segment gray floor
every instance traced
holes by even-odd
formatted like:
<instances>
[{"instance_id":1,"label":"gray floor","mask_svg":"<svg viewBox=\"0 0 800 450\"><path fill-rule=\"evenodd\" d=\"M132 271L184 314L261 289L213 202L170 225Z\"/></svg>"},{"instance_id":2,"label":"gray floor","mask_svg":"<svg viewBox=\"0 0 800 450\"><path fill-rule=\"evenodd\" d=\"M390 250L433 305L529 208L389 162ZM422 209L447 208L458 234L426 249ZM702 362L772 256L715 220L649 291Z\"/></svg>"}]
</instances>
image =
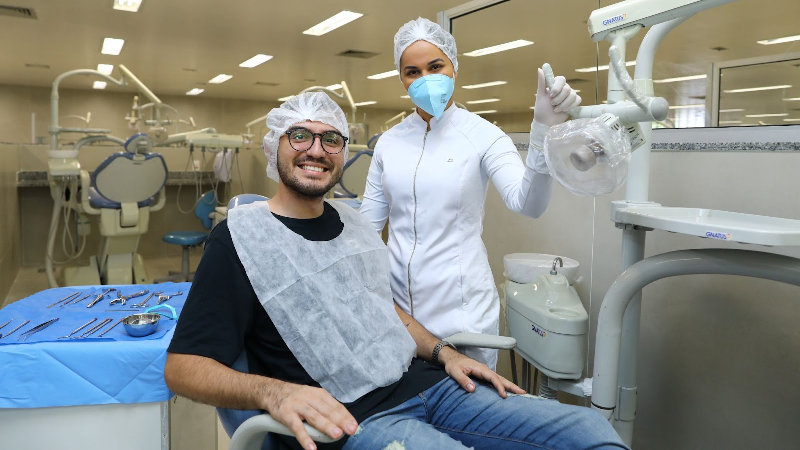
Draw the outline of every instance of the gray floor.
<instances>
[{"instance_id":1,"label":"gray floor","mask_svg":"<svg viewBox=\"0 0 800 450\"><path fill-rule=\"evenodd\" d=\"M171 443L170 448L174 450L220 450L228 448L229 439L217 421L214 409L210 406L198 404L181 397L177 397L171 403L170 407L171 423ZM43 267L22 267L19 272L2 306L6 305L27 297L50 287ZM165 256L157 258L145 258L145 263L149 276L154 279L168 275L169 271L179 271L181 264L181 256ZM190 269L194 270L202 254L199 249L190 253Z\"/></svg>"}]
</instances>

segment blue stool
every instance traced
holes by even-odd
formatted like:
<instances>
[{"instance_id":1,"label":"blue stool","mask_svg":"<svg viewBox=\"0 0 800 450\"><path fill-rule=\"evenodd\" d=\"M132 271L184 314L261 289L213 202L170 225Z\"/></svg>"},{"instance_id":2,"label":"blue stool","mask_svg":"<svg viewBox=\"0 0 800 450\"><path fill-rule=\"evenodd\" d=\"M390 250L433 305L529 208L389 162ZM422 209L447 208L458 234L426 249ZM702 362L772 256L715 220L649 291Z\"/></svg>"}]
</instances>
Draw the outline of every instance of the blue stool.
<instances>
[{"instance_id":1,"label":"blue stool","mask_svg":"<svg viewBox=\"0 0 800 450\"><path fill-rule=\"evenodd\" d=\"M182 248L182 268L180 272L169 271L169 276L154 280L157 283L169 281L181 282L193 280L194 272L189 272L189 253L190 249L203 244L206 240L208 236L208 232L196 231L173 231L165 234L161 239L168 244L180 245ZM212 221L210 214L215 211L216 203L214 191L209 191L202 195L195 208L195 216L199 218L204 228L209 231L212 227Z\"/></svg>"}]
</instances>

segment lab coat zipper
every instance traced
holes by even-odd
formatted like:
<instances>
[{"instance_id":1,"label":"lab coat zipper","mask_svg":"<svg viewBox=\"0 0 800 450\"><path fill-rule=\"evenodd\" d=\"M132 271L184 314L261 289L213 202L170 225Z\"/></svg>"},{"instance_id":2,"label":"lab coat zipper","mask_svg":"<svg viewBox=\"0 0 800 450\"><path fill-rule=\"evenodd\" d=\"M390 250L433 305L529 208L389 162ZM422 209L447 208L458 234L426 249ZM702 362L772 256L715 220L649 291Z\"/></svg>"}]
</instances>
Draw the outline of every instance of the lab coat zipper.
<instances>
[{"instance_id":1,"label":"lab coat zipper","mask_svg":"<svg viewBox=\"0 0 800 450\"><path fill-rule=\"evenodd\" d=\"M414 312L413 297L411 289L411 264L415 251L417 243L416 217L417 209L416 180L419 166L423 157L427 138L428 131L426 130L423 140L423 144L422 149L415 171L413 179L412 187L414 202L413 224L414 242L407 267L407 276L410 311L410 315L414 318Z\"/></svg>"}]
</instances>

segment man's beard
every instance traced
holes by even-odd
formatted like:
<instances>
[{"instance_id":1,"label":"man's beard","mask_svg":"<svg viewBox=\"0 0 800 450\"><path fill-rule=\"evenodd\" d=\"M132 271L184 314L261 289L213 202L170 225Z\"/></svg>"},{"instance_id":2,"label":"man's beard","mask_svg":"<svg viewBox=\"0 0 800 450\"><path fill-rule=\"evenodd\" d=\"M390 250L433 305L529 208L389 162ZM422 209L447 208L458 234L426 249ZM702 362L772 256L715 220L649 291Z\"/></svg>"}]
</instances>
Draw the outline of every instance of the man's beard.
<instances>
[{"instance_id":1,"label":"man's beard","mask_svg":"<svg viewBox=\"0 0 800 450\"><path fill-rule=\"evenodd\" d=\"M341 178L343 167L339 167L336 172L330 172L335 166L324 160L307 157L295 163L296 160L282 161L279 157L277 163L277 168L281 182L287 186L290 190L303 197L314 199L323 197ZM332 175L329 182L325 185L321 186L316 183L302 183L297 176L292 174L295 166L299 166L306 162L314 162L323 165Z\"/></svg>"}]
</instances>

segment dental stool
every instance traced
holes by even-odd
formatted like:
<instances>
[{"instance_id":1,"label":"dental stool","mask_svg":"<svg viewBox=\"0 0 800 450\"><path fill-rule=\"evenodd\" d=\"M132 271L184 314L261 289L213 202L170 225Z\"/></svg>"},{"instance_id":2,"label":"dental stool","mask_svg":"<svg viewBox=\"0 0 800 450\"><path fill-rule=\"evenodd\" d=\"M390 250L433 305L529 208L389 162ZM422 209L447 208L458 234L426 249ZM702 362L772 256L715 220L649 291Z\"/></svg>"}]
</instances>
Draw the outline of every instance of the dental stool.
<instances>
[{"instance_id":1,"label":"dental stool","mask_svg":"<svg viewBox=\"0 0 800 450\"><path fill-rule=\"evenodd\" d=\"M181 272L170 271L169 276L153 280L157 283L170 281L179 282L192 281L194 273L189 271L190 264L189 255L191 249L203 244L208 237L208 233L200 231L172 231L165 234L162 239L165 243L182 246L182 255ZM211 215L214 211L216 206L215 191L208 191L201 196L194 210L195 216L199 218L204 228L209 231L212 227L213 222Z\"/></svg>"},{"instance_id":2,"label":"dental stool","mask_svg":"<svg viewBox=\"0 0 800 450\"><path fill-rule=\"evenodd\" d=\"M100 164L91 176L87 171L81 171L81 212L100 216L99 227L102 240L98 255L90 257L90 265L83 267L69 267L64 269L64 280L66 285L121 284L150 284L141 256L136 253L140 237L148 231L150 213L162 209L166 200L163 189L166 182L168 170L161 154L151 153L152 141L144 135L133 135L125 144L125 151L113 154ZM159 193L158 202L154 199Z\"/></svg>"}]
</instances>

